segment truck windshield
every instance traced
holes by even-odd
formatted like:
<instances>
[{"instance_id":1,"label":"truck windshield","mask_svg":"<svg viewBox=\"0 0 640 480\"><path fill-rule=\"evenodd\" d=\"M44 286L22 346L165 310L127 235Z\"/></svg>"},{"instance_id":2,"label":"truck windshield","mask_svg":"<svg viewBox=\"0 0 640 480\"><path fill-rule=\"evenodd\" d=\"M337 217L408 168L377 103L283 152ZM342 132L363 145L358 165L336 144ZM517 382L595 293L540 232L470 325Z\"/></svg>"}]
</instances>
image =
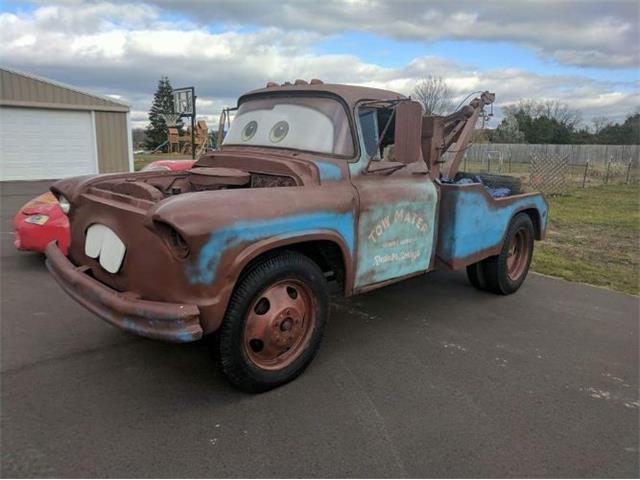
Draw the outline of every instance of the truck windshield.
<instances>
[{"instance_id":1,"label":"truck windshield","mask_svg":"<svg viewBox=\"0 0 640 480\"><path fill-rule=\"evenodd\" d=\"M222 145L245 145L293 149L350 157L354 155L354 147L348 119L344 107L336 100L324 97L273 97L245 101L240 106Z\"/></svg>"}]
</instances>

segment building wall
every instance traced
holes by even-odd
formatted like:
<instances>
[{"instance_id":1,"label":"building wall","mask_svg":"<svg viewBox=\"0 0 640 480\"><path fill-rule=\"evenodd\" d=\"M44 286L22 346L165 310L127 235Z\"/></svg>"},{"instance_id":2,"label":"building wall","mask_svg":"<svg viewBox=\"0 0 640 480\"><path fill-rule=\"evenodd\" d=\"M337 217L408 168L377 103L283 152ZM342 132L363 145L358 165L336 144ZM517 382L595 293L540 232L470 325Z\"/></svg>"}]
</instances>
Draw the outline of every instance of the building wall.
<instances>
[{"instance_id":1,"label":"building wall","mask_svg":"<svg viewBox=\"0 0 640 480\"><path fill-rule=\"evenodd\" d=\"M126 114L118 112L111 112L95 111L96 140L97 146L98 162L100 173L124 172L129 170L129 146Z\"/></svg>"},{"instance_id":2,"label":"building wall","mask_svg":"<svg viewBox=\"0 0 640 480\"><path fill-rule=\"evenodd\" d=\"M80 91L71 86L2 68L0 68L0 106L62 110L76 110L91 111L95 124L96 151L100 173L107 173L129 171L132 161L132 157L128 118L129 107L124 104Z\"/></svg>"}]
</instances>

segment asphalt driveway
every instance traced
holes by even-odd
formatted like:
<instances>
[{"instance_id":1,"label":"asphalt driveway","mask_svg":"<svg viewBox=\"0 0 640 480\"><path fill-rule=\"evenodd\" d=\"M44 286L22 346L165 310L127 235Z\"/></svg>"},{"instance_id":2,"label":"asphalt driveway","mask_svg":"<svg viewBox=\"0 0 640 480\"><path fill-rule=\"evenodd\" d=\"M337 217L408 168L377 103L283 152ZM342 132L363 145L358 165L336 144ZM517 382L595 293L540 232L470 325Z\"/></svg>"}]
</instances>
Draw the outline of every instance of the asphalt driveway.
<instances>
[{"instance_id":1,"label":"asphalt driveway","mask_svg":"<svg viewBox=\"0 0 640 480\"><path fill-rule=\"evenodd\" d=\"M46 188L46 183L0 183L1 195L1 470L2 476L196 477L475 476L631 477L639 475L638 298L532 274L518 294L503 298L473 290L462 273L436 273L347 300L336 301L321 352L308 370L295 382L257 397L237 392L226 384L209 354L207 342L172 346L131 336L104 323L69 299L48 275L41 256L14 251L10 220L19 206Z\"/></svg>"}]
</instances>

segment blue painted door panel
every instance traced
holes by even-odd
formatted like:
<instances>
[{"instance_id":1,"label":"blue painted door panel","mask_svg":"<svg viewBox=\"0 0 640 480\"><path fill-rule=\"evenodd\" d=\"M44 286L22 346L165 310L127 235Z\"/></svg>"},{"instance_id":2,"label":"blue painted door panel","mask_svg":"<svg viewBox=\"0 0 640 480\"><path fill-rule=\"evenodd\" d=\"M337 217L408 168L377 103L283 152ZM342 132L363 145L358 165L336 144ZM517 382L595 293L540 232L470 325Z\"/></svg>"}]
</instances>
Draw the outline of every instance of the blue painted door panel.
<instances>
[{"instance_id":1,"label":"blue painted door panel","mask_svg":"<svg viewBox=\"0 0 640 480\"><path fill-rule=\"evenodd\" d=\"M407 174L395 177L370 175L357 177L353 182L358 191L360 206L360 215L358 225L357 248L357 259L355 287L358 288L425 271L429 268L434 252L434 240L437 199L436 187L427 176Z\"/></svg>"}]
</instances>

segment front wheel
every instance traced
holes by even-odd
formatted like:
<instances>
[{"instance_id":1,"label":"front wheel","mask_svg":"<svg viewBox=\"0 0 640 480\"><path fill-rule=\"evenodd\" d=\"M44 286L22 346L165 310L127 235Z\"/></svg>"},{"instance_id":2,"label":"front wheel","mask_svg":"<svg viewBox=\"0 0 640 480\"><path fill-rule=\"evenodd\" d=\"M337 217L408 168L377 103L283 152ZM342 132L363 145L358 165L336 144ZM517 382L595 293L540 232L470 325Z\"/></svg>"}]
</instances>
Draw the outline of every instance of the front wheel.
<instances>
[{"instance_id":1,"label":"front wheel","mask_svg":"<svg viewBox=\"0 0 640 480\"><path fill-rule=\"evenodd\" d=\"M320 268L309 258L296 252L284 252L267 258L254 266L243 276L233 294L218 337L218 353L223 373L234 386L249 392L262 392L291 381L305 369L318 351L328 315L329 299L326 281Z\"/></svg>"},{"instance_id":2,"label":"front wheel","mask_svg":"<svg viewBox=\"0 0 640 480\"><path fill-rule=\"evenodd\" d=\"M534 227L530 217L524 213L520 213L514 218L509 226L502 249L499 255L488 258L481 263L488 290L505 295L513 293L518 290L526 278L533 255L534 243Z\"/></svg>"}]
</instances>

